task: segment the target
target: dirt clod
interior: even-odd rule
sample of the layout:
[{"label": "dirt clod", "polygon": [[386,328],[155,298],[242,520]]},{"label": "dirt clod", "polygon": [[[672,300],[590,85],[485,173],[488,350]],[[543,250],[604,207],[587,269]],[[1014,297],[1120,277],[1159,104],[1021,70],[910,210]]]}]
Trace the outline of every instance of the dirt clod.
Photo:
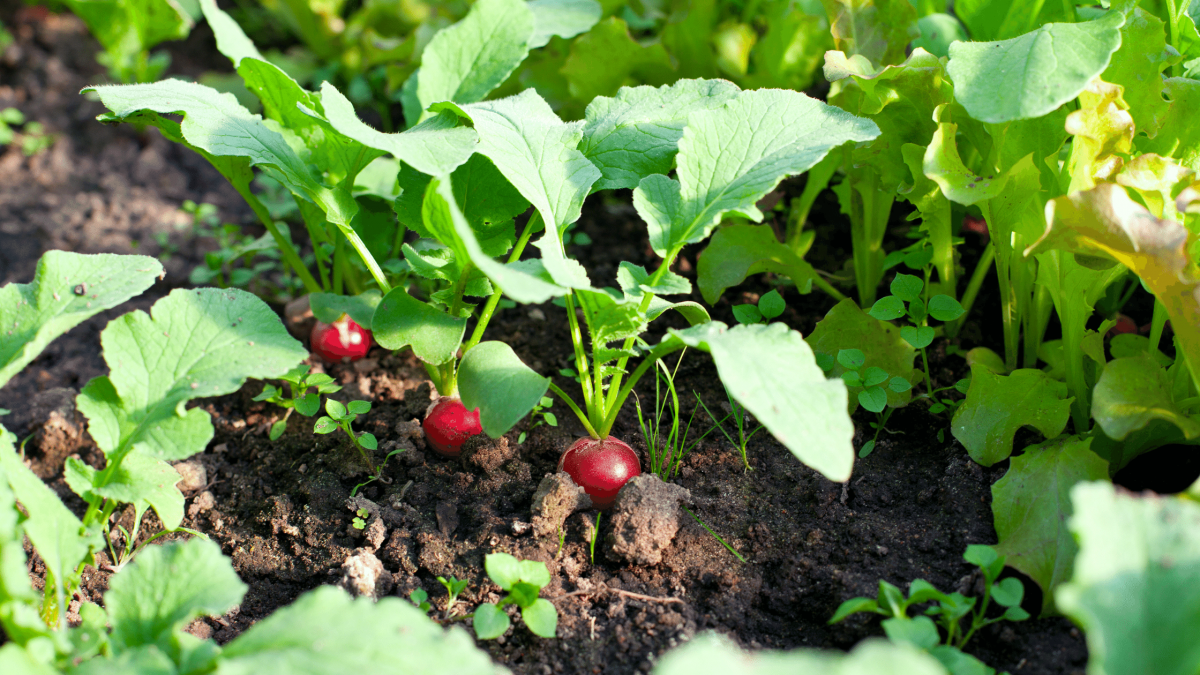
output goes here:
[{"label": "dirt clod", "polygon": [[207,484],[207,471],[204,465],[197,459],[186,460],[175,464],[174,467],[181,477],[181,480],[177,483],[177,487],[181,492],[188,493],[203,489]]},{"label": "dirt clod", "polygon": [[369,549],[358,549],[342,563],[342,576],[338,585],[357,597],[368,597],[376,599],[387,594],[393,586],[392,574],[385,569],[382,562]]},{"label": "dirt clod", "polygon": [[663,551],[670,546],[679,528],[681,514],[679,506],[681,501],[691,502],[691,492],[680,486],[664,482],[655,474],[644,474],[631,479],[618,493],[611,520],[613,530],[608,539],[611,545],[608,551],[610,559],[619,560],[623,559],[636,564],[656,564],[661,561]]},{"label": "dirt clod", "polygon": [[534,495],[532,510],[532,525],[535,536],[546,536],[556,533],[563,525],[568,517],[576,511],[590,509],[593,505],[591,499],[582,488],[573,482],[569,475],[564,472],[544,476]]}]

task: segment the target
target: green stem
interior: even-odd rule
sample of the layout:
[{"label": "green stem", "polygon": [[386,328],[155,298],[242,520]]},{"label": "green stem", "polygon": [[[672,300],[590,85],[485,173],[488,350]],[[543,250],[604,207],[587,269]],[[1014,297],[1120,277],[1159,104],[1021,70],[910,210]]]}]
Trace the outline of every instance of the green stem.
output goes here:
[{"label": "green stem", "polygon": [[384,296],[391,291],[391,286],[387,281],[384,273],[356,231],[348,225],[335,224],[354,248],[368,268]]},{"label": "green stem", "polygon": [[[1182,54],[1182,50],[1180,47],[1179,34],[1179,13],[1176,6],[1176,0],[1166,0],[1169,21],[1168,23],[1169,27],[1170,45]],[[1170,67],[1170,72],[1173,77],[1179,75],[1179,64],[1175,64]]]},{"label": "green stem", "polygon": [[1053,306],[1049,291],[1043,284],[1037,284],[1034,293],[1028,317],[1026,321],[1024,336],[1024,351],[1023,360],[1025,368],[1035,368],[1038,360],[1038,352],[1047,327]]},{"label": "green stem", "polygon": [[576,364],[576,371],[579,378],[587,409],[590,419],[594,410],[594,398],[599,392],[592,391],[592,383],[589,377],[590,370],[587,365],[587,360],[583,344],[583,338],[576,314],[572,291],[565,295],[566,307]]},{"label": "green stem", "polygon": [[344,295],[344,287],[345,253],[344,246],[345,242],[344,238],[338,237],[335,244],[333,263],[333,269],[332,292],[336,295]]},{"label": "green stem", "polygon": [[627,399],[636,383],[655,362],[669,354],[686,346],[679,342],[660,344],[644,356],[642,361],[630,376],[627,382],[618,390],[610,383],[610,392],[617,391],[613,405],[609,406],[608,413],[600,427],[601,435],[597,438],[606,438],[616,420],[617,415]]},{"label": "green stem", "polygon": [[[475,328],[470,338],[463,348],[464,355],[480,342],[484,332],[502,297],[502,291],[498,286],[489,298],[477,321]],[[540,213],[535,210],[533,214],[528,220],[520,237],[508,257],[507,264],[511,264],[519,259],[531,237],[541,221]]]},{"label": "green stem", "polygon": [[569,396],[564,391],[551,381],[549,384],[549,389],[563,400],[576,415],[592,438],[600,440],[605,437],[598,434],[584,413]]},{"label": "green stem", "polygon": [[1158,350],[1168,317],[1166,310],[1162,303],[1156,298],[1154,302],[1151,330],[1148,348],[1148,353],[1153,354]]},{"label": "green stem", "polygon": [[235,188],[251,208],[274,239],[285,261],[291,266],[302,281],[308,293],[320,292],[322,289],[300,258],[297,252],[288,239],[284,237],[272,219],[268,210],[250,190],[248,185],[233,184]]},{"label": "green stem", "polygon": [[821,290],[838,302],[845,300],[847,296],[844,295],[825,280],[818,273],[813,275],[813,283]]}]

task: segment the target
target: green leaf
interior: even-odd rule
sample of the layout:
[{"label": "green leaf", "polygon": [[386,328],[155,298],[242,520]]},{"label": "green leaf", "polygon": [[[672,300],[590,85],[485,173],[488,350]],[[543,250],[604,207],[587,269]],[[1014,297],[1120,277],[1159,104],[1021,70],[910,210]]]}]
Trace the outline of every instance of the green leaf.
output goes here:
[{"label": "green leaf", "polygon": [[863,370],[863,379],[866,386],[870,387],[884,383],[889,379],[889,374],[881,368],[873,366]]},{"label": "green leaf", "polygon": [[1021,36],[997,42],[958,42],[950,47],[947,71],[954,84],[957,101],[977,120],[994,124],[1043,116],[1078,96],[1092,79],[1105,71],[1113,54],[1121,44],[1120,29],[1126,19],[1120,12],[1110,11],[1098,20],[1080,23],[1049,23]]},{"label": "green leaf", "polygon": [[1114,53],[1110,64],[1101,76],[1104,81],[1124,87],[1123,98],[1130,106],[1129,112],[1138,130],[1152,137],[1156,135],[1168,112],[1169,104],[1163,97],[1165,85],[1162,73],[1179,55],[1173,48],[1167,46],[1165,25],[1162,20],[1134,5],[1127,15],[1125,24],[1121,28],[1121,48]]},{"label": "green leaf", "polygon": [[952,421],[952,433],[963,445],[974,460],[984,466],[990,466],[1009,457],[1016,431],[1024,426],[1033,426],[1047,438],[1053,438],[1062,432],[1070,415],[1070,404],[1073,399],[1067,397],[1066,385],[1051,378],[1042,371],[1034,369],[1019,369],[1006,376],[997,374],[985,367],[972,366],[970,387],[966,399],[956,412]]},{"label": "green leaf", "polygon": [[215,36],[218,50],[233,62],[235,69],[243,59],[248,58],[265,61],[265,59],[255,46],[229,14],[219,9],[215,0],[198,0],[204,17]]},{"label": "green leaf", "polygon": [[745,325],[763,323],[763,317],[760,311],[756,306],[747,304],[737,305],[732,307],[732,311],[739,324]]},{"label": "green leaf", "polygon": [[880,623],[890,641],[894,643],[909,644],[917,648],[928,651],[937,646],[940,641],[938,630],[932,619],[927,616],[918,616],[913,618],[901,617],[886,619]]},{"label": "green leaf", "polygon": [[703,296],[709,304],[714,304],[727,288],[737,285],[750,276],[766,272],[773,272],[791,278],[801,293],[809,292],[815,273],[812,266],[776,238],[774,231],[769,225],[728,225],[717,229],[708,246],[699,257],[697,267],[697,282]]},{"label": "green leaf", "polygon": [[286,429],[287,424],[285,420],[279,420],[271,425],[269,432],[269,439],[272,441],[278,440],[283,434]]},{"label": "green leaf", "polygon": [[[101,116],[101,121],[143,123],[158,127],[169,138],[180,141],[199,151],[232,181],[248,184],[249,180],[245,166],[257,165],[297,195],[320,206],[332,222],[348,225],[357,207],[348,190],[325,187],[288,143],[283,136],[241,106],[231,94],[223,94],[202,85],[169,78],[156,83],[121,86],[110,85],[87,88],[84,92],[94,92],[113,113]],[[183,116],[182,124],[163,118],[162,114],[178,114]],[[223,158],[243,158],[233,162]]]},{"label": "green leaf", "polygon": [[320,397],[318,393],[310,391],[302,398],[295,400],[295,408],[297,412],[304,416],[309,417],[317,413],[319,409]]},{"label": "green leaf", "polygon": [[788,651],[743,651],[728,638],[716,633],[706,633],[665,654],[652,671],[653,675],[692,675],[703,674],[744,675],[775,673],[789,673],[795,675],[833,674],[842,675],[879,675],[885,673],[902,673],[906,675],[945,675],[946,671],[935,658],[907,644],[897,644],[876,638],[863,640],[848,654],[838,650],[797,649]]},{"label": "green leaf", "polygon": [[959,302],[949,295],[940,294],[931,297],[928,305],[929,311],[929,315],[936,320],[945,322],[952,321],[963,315],[965,311]]},{"label": "green leaf", "polygon": [[105,602],[113,628],[111,639],[118,650],[132,649],[144,645],[156,645],[167,649],[174,633],[199,615],[220,616],[240,602],[248,587],[239,580],[229,560],[223,556],[218,544],[202,539],[193,539],[186,542],[149,547],[140,553],[130,567],[112,578]]},{"label": "green leaf", "polygon": [[1157,219],[1143,207],[1132,200],[1122,187],[1111,184],[1100,184],[1095,189],[1058,198],[1046,207],[1048,225],[1045,235],[1027,251],[1027,255],[1050,248],[1055,248],[1092,255],[1102,255],[1113,258],[1138,274],[1144,284],[1165,307],[1194,381],[1200,382],[1200,282],[1191,276],[1187,251],[1188,231],[1175,221]]},{"label": "green leaf", "polygon": [[135,451],[123,459],[106,477],[107,483],[96,485],[96,478],[101,474],[76,458],[68,458],[64,472],[64,478],[73,491],[89,500],[98,497],[133,504],[143,511],[149,505],[153,505],[167,531],[178,527],[182,521],[184,497],[175,486],[181,478],[175,469],[163,461]]},{"label": "green leaf", "polygon": [[139,79],[155,79],[167,63],[155,66],[153,57],[148,58],[147,50],[162,42],[186,38],[194,22],[176,3],[168,0],[67,0],[68,7],[86,23],[91,33],[105,49],[110,72],[122,81],[135,81]]},{"label": "green leaf", "polygon": [[485,568],[490,578],[503,590],[508,591],[518,582],[522,580],[522,568],[519,560],[510,554],[504,553],[490,553],[485,558]]},{"label": "green leaf", "polygon": [[858,393],[857,398],[860,404],[869,411],[875,413],[880,413],[887,407],[887,392],[882,387],[866,385],[868,387]]},{"label": "green leaf", "polygon": [[935,336],[935,332],[932,327],[924,326],[904,326],[900,328],[901,338],[915,349],[922,349],[931,344]]},{"label": "green leaf", "polygon": [[530,412],[541,400],[548,388],[549,381],[524,364],[507,344],[495,341],[485,341],[478,344],[464,355],[459,365],[458,384],[463,405],[469,410],[479,409],[482,429],[493,438],[499,438]]},{"label": "green leaf", "polygon": [[924,282],[918,277],[901,273],[895,277],[891,283],[890,288],[892,295],[897,297],[902,300],[909,302],[916,302],[920,300],[921,294],[924,287]]},{"label": "green leaf", "polygon": [[459,126],[460,119],[450,111],[431,114],[429,118],[401,133],[388,133],[380,132],[362,122],[355,111],[352,103],[326,81],[321,88],[321,102],[325,118],[333,129],[367,147],[386,152],[423,174],[440,175],[450,172],[466,162],[474,151],[478,138],[477,133],[469,127]]},{"label": "green leaf", "polygon": [[[863,364],[867,369],[877,367],[908,382],[913,378],[913,365],[916,354],[912,347],[901,339],[899,328],[873,318],[860,310],[852,300],[847,299],[839,303],[820,321],[806,339],[813,352],[836,355],[842,350],[851,349],[861,350],[865,355]],[[901,391],[889,387],[888,402],[893,407],[901,406],[911,400],[911,386]],[[840,363],[829,372],[830,377],[839,377],[847,368]],[[851,389],[852,400],[857,401],[857,391]]]},{"label": "green leaf", "polygon": [[627,262],[621,262],[618,268],[617,277],[618,283],[627,299],[640,299],[645,291],[660,295],[689,294],[692,289],[691,282],[668,269],[656,286],[651,286],[646,283],[651,275],[643,267]]},{"label": "green leaf", "polygon": [[414,353],[424,362],[435,365],[447,362],[454,358],[464,336],[467,319],[454,317],[435,307],[411,297],[404,287],[397,287],[385,296],[376,310],[373,320],[373,335],[376,341],[386,349],[395,350],[411,345]]},{"label": "green leaf", "polygon": [[889,295],[876,301],[868,312],[870,316],[878,320],[887,321],[898,319],[906,313],[906,309],[904,303],[899,297]]},{"label": "green leaf", "polygon": [[920,35],[917,25],[917,14],[912,4],[904,0],[823,0],[829,19],[836,48],[844,53],[863,56],[871,63],[885,65],[897,63],[904,59],[907,44]]},{"label": "green leaf", "polygon": [[323,435],[332,433],[341,427],[334,420],[326,416],[322,416],[314,423],[314,432]]},{"label": "green leaf", "polygon": [[546,563],[534,560],[522,560],[520,563],[520,577],[522,581],[530,584],[540,589],[544,587],[550,583],[551,577]]},{"label": "green leaf", "polygon": [[325,408],[328,415],[335,421],[340,421],[346,418],[348,411],[344,404],[334,399],[331,398],[326,400]]},{"label": "green leaf", "polygon": [[327,323],[334,323],[347,314],[364,329],[372,330],[372,322],[375,311],[381,300],[381,295],[379,289],[371,289],[358,295],[350,296],[327,293],[310,293],[310,305],[314,316],[320,321]]},{"label": "green leaf", "polygon": [[796,92],[777,90],[744,91],[717,109],[692,112],[679,143],[679,152],[676,158],[678,181],[659,174],[643,178],[634,192],[634,206],[648,226],[652,248],[662,257],[686,244],[704,240],[727,212],[736,212],[758,223],[763,218],[755,203],[776,186],[782,178],[807,171],[835,147],[850,141],[865,141],[877,137],[878,129],[874,124]]},{"label": "green leaf", "polygon": [[461,673],[465,675],[493,675],[495,670],[486,654],[475,647],[470,637],[459,628],[444,630],[417,608],[397,597],[385,597],[376,602],[368,598],[352,599],[338,587],[323,586],[302,596],[294,603],[259,621],[224,647],[217,666],[217,675],[252,675],[269,672],[284,675],[322,675],[335,672],[368,672],[386,675],[436,675],[444,673]]},{"label": "green leaf", "polygon": [[88,255],[59,251],[49,251],[39,260],[33,283],[27,284],[8,284],[0,289],[0,351],[0,387],[37,356],[53,339],[97,313],[116,306],[147,289],[163,271],[161,264],[155,259],[143,256],[126,256],[107,254]]},{"label": "green leaf", "polygon": [[992,597],[1000,606],[1007,607],[1019,606],[1022,600],[1024,593],[1024,587],[1020,580],[1014,577],[1009,577],[992,586]]},{"label": "green leaf", "polygon": [[1164,93],[1169,102],[1169,107],[1164,116],[1158,133],[1154,138],[1136,137],[1138,151],[1151,153],[1174,158],[1182,164],[1195,171],[1200,171],[1200,125],[1194,125],[1194,112],[1200,104],[1200,81],[1182,78],[1167,78]]},{"label": "green leaf", "polygon": [[473,620],[473,627],[477,638],[481,640],[488,640],[497,638],[504,634],[512,623],[506,613],[495,605],[490,603],[483,603],[475,609]]},{"label": "green leaf", "polygon": [[[42,559],[48,574],[59,582],[55,587],[59,594],[57,601],[59,607],[66,608],[61,584],[69,578],[71,573],[90,553],[103,547],[103,536],[99,528],[85,529],[82,522],[63,504],[58,495],[28,468],[14,449],[16,437],[0,425],[0,478],[5,479],[14,496],[23,506],[27,516],[21,520],[20,526]],[[4,560],[7,586],[7,566],[12,564],[8,558],[9,546],[4,546]]]},{"label": "green leaf", "polygon": [[422,111],[437,102],[473,103],[481,100],[507,79],[527,55],[534,32],[534,14],[528,4],[519,0],[483,0],[475,3],[464,18],[452,26],[438,32],[421,54],[421,67],[416,73],[416,96]]},{"label": "green leaf", "polygon": [[369,401],[359,400],[351,401],[347,404],[346,409],[349,413],[360,415],[366,414],[370,411],[372,406]]},{"label": "green leaf", "polygon": [[865,361],[865,356],[862,350],[852,348],[850,349],[842,349],[838,351],[836,356],[838,364],[847,369],[855,371],[862,367]]},{"label": "green leaf", "polygon": [[378,442],[375,436],[369,432],[364,432],[358,436],[359,444],[368,450],[376,450],[378,447]]},{"label": "green leaf", "polygon": [[539,597],[529,607],[521,607],[522,619],[531,632],[543,638],[555,638],[558,618],[556,609],[550,601]]},{"label": "green leaf", "polygon": [[864,612],[879,613],[879,608],[876,600],[870,598],[861,597],[849,599],[841,603],[833,616],[827,621],[830,625],[841,621],[852,614]]},{"label": "green leaf", "polygon": [[1174,497],[1138,497],[1116,493],[1114,486],[1103,481],[1077,485],[1071,494],[1075,512],[1069,526],[1081,544],[1071,581],[1058,589],[1055,598],[1059,609],[1086,630],[1090,672],[1121,673],[1191,673],[1200,667],[1200,646],[1195,639],[1195,617],[1200,614],[1200,597],[1194,592],[1200,561],[1200,504]]},{"label": "green leaf", "polygon": [[[658,88],[647,86],[621,88],[614,97],[598,96],[587,106],[580,151],[601,170],[602,176],[593,186],[593,190],[633,188],[645,177],[654,174],[666,174],[671,170],[689,114],[696,111],[715,109],[738,95],[740,89],[726,80],[681,80],[671,85]],[[611,53],[603,57],[606,72],[611,66]]]},{"label": "green leaf", "polygon": [[940,58],[948,57],[950,45],[957,41],[968,41],[970,37],[962,23],[954,16],[942,13],[934,13],[922,17],[917,21],[920,37],[912,42],[912,49],[920,48]]},{"label": "green leaf", "polygon": [[[957,0],[954,7],[954,12],[970,30],[970,34],[975,40],[988,41],[1012,38],[1029,32],[1041,25],[1054,21],[1078,20],[1073,16],[1068,16],[1061,5],[1056,3],[1045,3],[1038,0]],[[1068,5],[1066,10],[1074,14],[1074,5]]]},{"label": "green leaf", "polygon": [[664,84],[678,78],[670,56],[661,41],[644,45],[635,40],[624,20],[615,15],[600,21],[585,34],[572,41],[570,52],[560,70],[561,75],[566,79],[570,95],[577,101],[592,101],[616,94],[620,96],[618,89],[629,82]]},{"label": "green leaf", "polygon": [[546,45],[553,36],[570,38],[590,30],[602,17],[602,6],[595,0],[530,0],[526,6],[533,12],[534,30],[528,44],[530,49],[540,48]]},{"label": "green leaf", "polygon": [[1191,418],[1172,401],[1171,388],[1165,371],[1144,352],[1136,356],[1118,358],[1108,362],[1094,388],[1091,411],[1093,418],[1109,438],[1119,441],[1124,440],[1130,433],[1143,429],[1153,421],[1160,420],[1175,425],[1189,441],[1200,436],[1200,421]]},{"label": "green leaf", "polygon": [[848,480],[854,460],[853,425],[847,414],[848,399],[845,384],[839,379],[827,380],[800,334],[779,323],[765,325],[728,327],[718,322],[711,322],[682,331],[670,329],[668,337],[710,353],[716,363],[718,374],[732,396],[763,424],[766,429],[803,462],[832,480]]},{"label": "green leaf", "polygon": [[764,318],[768,320],[777,318],[782,314],[786,307],[785,302],[777,290],[772,290],[761,296],[758,305],[759,310]]},{"label": "green leaf", "polygon": [[1033,579],[1043,590],[1043,612],[1053,612],[1053,590],[1069,578],[1077,546],[1067,526],[1072,511],[1070,492],[1074,485],[1083,481],[1105,479],[1108,475],[1108,464],[1089,449],[1092,439],[1071,436],[1025,448],[1024,454],[1012,458],[1008,472],[992,486],[992,508],[999,542],[995,550],[1006,558],[1006,563]]},{"label": "green leaf", "polygon": [[59,671],[36,658],[23,647],[11,641],[0,647],[0,669],[7,675],[53,675]]}]

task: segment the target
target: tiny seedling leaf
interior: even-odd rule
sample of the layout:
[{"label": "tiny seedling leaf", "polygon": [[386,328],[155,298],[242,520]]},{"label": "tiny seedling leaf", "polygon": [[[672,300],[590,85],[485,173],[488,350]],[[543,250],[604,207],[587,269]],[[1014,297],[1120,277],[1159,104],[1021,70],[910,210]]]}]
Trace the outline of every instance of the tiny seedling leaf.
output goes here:
[{"label": "tiny seedling leaf", "polygon": [[732,310],[735,318],[739,324],[748,325],[763,323],[763,316],[757,306],[746,304],[733,306]]},{"label": "tiny seedling leaf", "polygon": [[771,290],[760,298],[758,308],[762,316],[767,320],[778,318],[782,314],[786,307],[785,302],[777,290]]},{"label": "tiny seedling leaf", "polygon": [[929,315],[936,320],[945,322],[952,321],[962,316],[965,312],[963,308],[959,302],[950,296],[942,294],[931,297],[928,304]]},{"label": "tiny seedling leaf", "polygon": [[876,301],[868,312],[870,316],[876,319],[884,321],[894,320],[904,316],[906,311],[902,299],[894,295],[890,295]]},{"label": "tiny seedling leaf", "polygon": [[488,640],[497,638],[504,634],[512,623],[504,611],[492,603],[483,603],[476,608],[473,619],[473,626],[477,639]]},{"label": "tiny seedling leaf", "polygon": [[558,618],[556,608],[548,599],[538,598],[527,606],[521,606],[522,619],[531,632],[543,638],[555,638]]}]

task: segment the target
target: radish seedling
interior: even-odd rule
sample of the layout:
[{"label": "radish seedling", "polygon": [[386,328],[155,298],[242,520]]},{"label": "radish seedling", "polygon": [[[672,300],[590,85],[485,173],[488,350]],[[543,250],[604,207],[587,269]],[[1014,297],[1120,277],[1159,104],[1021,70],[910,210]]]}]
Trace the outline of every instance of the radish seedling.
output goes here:
[{"label": "radish seedling", "polygon": [[771,290],[760,298],[757,305],[745,304],[733,306],[732,310],[738,323],[744,325],[767,323],[781,315],[786,307],[784,300],[777,290]]},{"label": "radish seedling", "polygon": [[355,433],[351,424],[361,415],[367,414],[371,408],[371,403],[367,401],[353,401],[345,404],[328,397],[325,404],[326,415],[317,419],[313,429],[315,433],[325,435],[341,429],[350,440],[363,459],[367,467],[369,478],[364,482],[355,486],[351,493],[351,498],[363,487],[381,478],[383,471],[391,457],[403,451],[404,447],[390,452],[377,467],[368,453],[378,449],[378,439],[370,432]]}]

